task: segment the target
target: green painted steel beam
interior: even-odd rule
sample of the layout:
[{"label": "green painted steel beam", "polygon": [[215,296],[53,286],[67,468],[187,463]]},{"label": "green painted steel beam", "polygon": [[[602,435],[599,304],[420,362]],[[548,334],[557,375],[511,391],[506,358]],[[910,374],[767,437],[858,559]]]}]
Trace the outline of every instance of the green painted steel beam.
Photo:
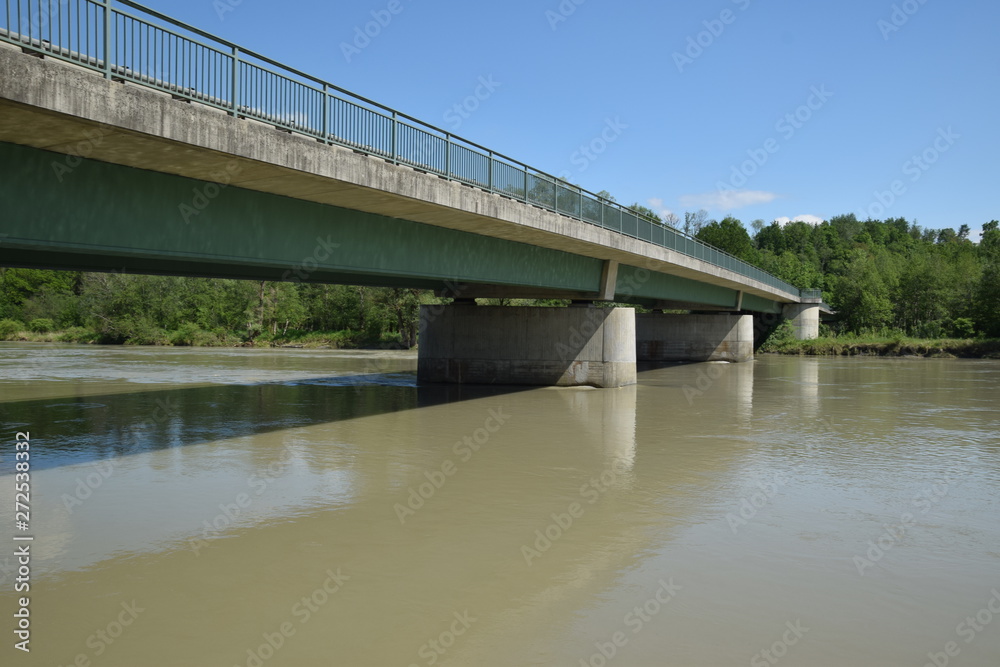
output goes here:
[{"label": "green painted steel beam", "polygon": [[752,294],[744,294],[742,305],[742,310],[763,313],[773,313],[782,314],[784,304],[777,302]]},{"label": "green painted steel beam", "polygon": [[616,297],[624,300],[628,298],[641,299],[682,301],[726,308],[736,308],[738,299],[738,291],[732,289],[677,276],[655,272],[623,264],[618,271],[616,290]]},{"label": "green painted steel beam", "polygon": [[[77,270],[334,283],[431,289],[447,292],[454,282],[595,293],[599,292],[604,261],[552,249],[296,199],[85,159],[66,172],[66,155],[0,142],[0,196],[6,204],[0,220],[0,265]],[[641,303],[674,300],[727,308],[737,307],[737,290],[625,265],[618,267],[616,299]],[[746,294],[742,308],[762,312],[781,312],[780,304]]]},{"label": "green painted steel beam", "polygon": [[440,288],[447,281],[547,288],[597,292],[604,264],[601,260],[511,241],[290,198],[84,159],[69,172],[55,171],[54,165],[65,165],[65,155],[0,142],[0,193],[6,206],[0,222],[0,265],[173,274]]}]

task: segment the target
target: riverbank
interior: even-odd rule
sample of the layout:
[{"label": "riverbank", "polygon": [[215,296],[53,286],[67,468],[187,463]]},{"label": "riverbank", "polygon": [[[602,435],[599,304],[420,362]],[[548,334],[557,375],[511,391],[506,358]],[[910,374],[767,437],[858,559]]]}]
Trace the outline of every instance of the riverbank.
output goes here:
[{"label": "riverbank", "polygon": [[377,340],[360,332],[353,331],[307,332],[290,331],[286,333],[258,335],[250,339],[233,332],[207,331],[190,327],[183,327],[176,331],[163,331],[140,340],[108,340],[96,332],[82,327],[75,327],[65,330],[40,332],[28,330],[0,332],[0,341],[9,342],[64,343],[99,345],[116,345],[180,347],[255,348],[358,349],[408,349],[396,337]]},{"label": "riverbank", "polygon": [[840,336],[803,341],[791,340],[769,341],[761,348],[760,352],[787,355],[825,356],[872,356],[895,357],[958,358],[983,358],[1000,359],[1000,339],[922,339],[903,337],[867,337]]},{"label": "riverbank", "polygon": [[[153,341],[131,341],[117,342],[102,340],[98,334],[84,328],[73,328],[61,331],[41,332],[24,331],[12,332],[0,339],[9,342],[22,342],[191,347],[343,349],[408,349],[397,340],[371,340],[351,331],[321,332],[290,332],[283,334],[261,336],[248,340],[230,332],[209,332],[201,330],[186,330],[167,332]],[[857,356],[1000,359],[1000,339],[924,339],[901,337],[882,337],[838,336],[801,341],[787,338],[767,341],[758,352],[769,354],[809,356]]]}]

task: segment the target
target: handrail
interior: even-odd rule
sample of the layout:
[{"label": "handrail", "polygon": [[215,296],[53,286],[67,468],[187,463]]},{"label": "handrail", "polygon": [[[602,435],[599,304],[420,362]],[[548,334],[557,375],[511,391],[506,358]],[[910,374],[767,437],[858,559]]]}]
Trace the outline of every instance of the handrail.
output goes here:
[{"label": "handrail", "polygon": [[736,257],[665,223],[649,220],[636,211],[493,150],[214,35],[130,0],[113,1],[134,11],[117,10],[110,0],[4,0],[7,9],[0,19],[0,40],[101,72],[104,76],[167,91],[175,96],[221,109],[235,116],[259,120],[287,130],[412,167],[680,252],[804,298],[806,292]]}]

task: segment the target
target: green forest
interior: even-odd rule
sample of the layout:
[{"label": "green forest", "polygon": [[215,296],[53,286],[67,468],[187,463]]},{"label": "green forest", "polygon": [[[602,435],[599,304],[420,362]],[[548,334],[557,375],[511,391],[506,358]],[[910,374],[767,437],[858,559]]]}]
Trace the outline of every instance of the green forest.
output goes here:
[{"label": "green forest", "polygon": [[[440,302],[432,293],[423,290],[282,282],[269,282],[0,268],[0,339],[148,345],[325,345],[333,347],[411,347],[417,343],[419,304]],[[819,288],[838,315],[822,326],[824,336],[905,336],[917,338],[1000,338],[1000,222],[985,222],[979,243],[970,240],[972,228],[929,230],[902,218],[858,221],[853,214],[834,217],[819,224],[752,221],[748,230],[738,219],[708,220],[704,211],[686,214],[684,222],[668,220],[703,240],[802,288]],[[636,206],[645,215],[659,220],[652,211]]]}]

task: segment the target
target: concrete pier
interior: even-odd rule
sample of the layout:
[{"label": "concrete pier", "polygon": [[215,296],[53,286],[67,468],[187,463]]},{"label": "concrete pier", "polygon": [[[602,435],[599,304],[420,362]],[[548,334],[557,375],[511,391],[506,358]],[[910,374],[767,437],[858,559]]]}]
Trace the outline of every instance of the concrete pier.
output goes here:
[{"label": "concrete pier", "polygon": [[637,361],[720,361],[741,362],[753,360],[753,316],[728,313],[693,315],[684,314],[651,314],[636,315]]},{"label": "concrete pier", "polygon": [[633,308],[559,307],[493,307],[460,304],[447,306],[421,306],[418,360],[418,380],[422,382],[566,386],[620,387],[636,383],[636,353],[635,312]]},{"label": "concrete pier", "polygon": [[811,340],[817,338],[819,334],[820,308],[820,303],[793,303],[783,306],[783,315],[794,327],[797,340]]}]

